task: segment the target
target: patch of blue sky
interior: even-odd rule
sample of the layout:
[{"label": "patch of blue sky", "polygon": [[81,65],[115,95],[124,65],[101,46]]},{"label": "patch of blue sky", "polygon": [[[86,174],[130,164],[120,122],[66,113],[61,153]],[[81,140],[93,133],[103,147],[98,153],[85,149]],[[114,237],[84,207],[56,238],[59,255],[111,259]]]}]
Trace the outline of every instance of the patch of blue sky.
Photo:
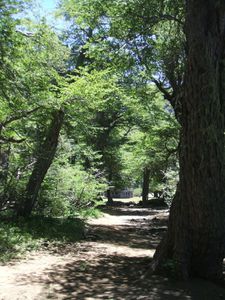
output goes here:
[{"label": "patch of blue sky", "polygon": [[39,1],[41,5],[45,11],[51,12],[57,7],[58,3],[58,1],[54,0],[39,0]]},{"label": "patch of blue sky", "polygon": [[57,7],[58,9],[59,1],[57,0],[33,0],[27,9],[25,15],[23,12],[22,17],[26,17],[29,18],[35,22],[39,22],[44,19],[49,26],[53,29],[58,32],[63,30],[64,29],[69,26],[69,22],[65,21],[65,19],[57,14],[56,13]]}]

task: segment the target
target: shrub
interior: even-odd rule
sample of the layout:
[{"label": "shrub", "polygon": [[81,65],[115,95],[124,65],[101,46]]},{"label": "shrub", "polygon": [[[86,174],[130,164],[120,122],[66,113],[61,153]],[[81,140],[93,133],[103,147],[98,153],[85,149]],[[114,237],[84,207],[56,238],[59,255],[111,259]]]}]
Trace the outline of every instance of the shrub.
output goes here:
[{"label": "shrub", "polygon": [[49,173],[42,187],[37,210],[41,214],[52,216],[67,216],[79,214],[80,211],[95,207],[100,197],[104,192],[107,186],[105,179],[97,174],[97,170],[91,169],[89,171],[85,171],[81,165],[73,165],[65,164],[65,165],[52,168]]}]

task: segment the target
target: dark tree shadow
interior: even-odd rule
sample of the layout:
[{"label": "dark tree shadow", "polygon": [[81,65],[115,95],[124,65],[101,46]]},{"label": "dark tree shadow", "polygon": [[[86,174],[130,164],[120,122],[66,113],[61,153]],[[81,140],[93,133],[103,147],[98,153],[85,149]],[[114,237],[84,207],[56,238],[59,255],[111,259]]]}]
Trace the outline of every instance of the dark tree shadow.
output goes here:
[{"label": "dark tree shadow", "polygon": [[[141,278],[142,276],[148,270],[151,258],[137,254],[138,249],[155,249],[166,230],[167,226],[167,214],[156,214],[156,212],[148,209],[148,215],[143,214],[143,210],[137,211],[134,215],[134,210],[129,208],[119,207],[112,211],[110,215],[119,216],[130,216],[127,223],[123,225],[90,225],[85,241],[78,246],[72,243],[70,247],[74,247],[74,251],[69,250],[71,258],[68,263],[61,263],[53,265],[40,274],[25,274],[17,278],[20,285],[40,284],[43,288],[39,299],[88,300],[100,300],[104,299],[115,300],[204,300],[225,299],[225,288],[213,284],[209,282],[197,279],[193,279],[188,282],[179,282],[165,277],[155,276]],[[107,252],[109,244],[120,246],[125,246],[135,251],[131,254],[118,251]],[[68,249],[63,247],[56,252],[61,256],[68,254]],[[49,219],[49,225],[53,225],[55,221]],[[140,218],[132,218],[137,215]],[[70,222],[78,223],[74,220]],[[92,254],[95,249],[96,253]],[[94,243],[97,247],[93,247]],[[74,228],[75,231],[77,224]]]},{"label": "dark tree shadow", "polygon": [[[204,300],[225,299],[225,289],[203,280],[195,279],[188,282],[180,282],[174,281],[165,277],[155,276],[141,278],[148,269],[152,258],[137,255],[136,252],[134,256],[125,253],[104,251],[104,243],[107,250],[107,244],[111,244],[119,246],[126,246],[131,248],[154,249],[158,244],[166,229],[167,223],[167,215],[158,215],[154,211],[155,217],[147,218],[143,214],[139,215],[140,219],[132,219],[133,214],[129,215],[131,217],[126,225],[91,225],[88,230],[87,241],[80,244],[79,249],[75,250],[69,263],[62,263],[54,265],[46,269],[43,274],[36,276],[32,274],[20,276],[18,283],[22,285],[33,284],[40,284],[44,287],[39,299],[88,300],[101,300],[105,299],[112,300]],[[113,214],[120,216],[123,212],[126,216],[131,211],[120,207],[118,212],[113,211]],[[60,255],[67,254],[66,249],[62,247]],[[97,248],[90,248],[95,242],[98,246]],[[97,251],[96,255],[90,254],[93,249]],[[149,210],[148,216],[154,213]],[[75,248],[75,244],[70,244]]]},{"label": "dark tree shadow", "polygon": [[164,207],[156,207],[152,208],[150,207],[143,207],[142,205],[131,203],[126,203],[118,201],[114,201],[112,205],[102,205],[98,207],[102,212],[107,213],[111,215],[118,216],[125,216],[123,215],[130,216],[147,216],[154,215],[160,212],[164,211],[168,211],[168,209]]},{"label": "dark tree shadow", "polygon": [[[195,279],[188,282],[179,282],[165,277],[155,276],[141,280],[140,278],[141,274],[140,270],[146,271],[150,262],[149,258],[131,257],[113,255],[107,256],[101,255],[97,261],[91,260],[75,260],[70,263],[63,266],[54,265],[51,269],[47,269],[49,279],[45,279],[45,299],[57,299],[56,294],[60,299],[67,300],[73,299],[82,300],[94,299],[99,300],[107,299],[112,300],[205,300],[224,299],[225,295],[225,289],[219,287],[209,282],[203,280]],[[43,278],[39,278],[31,276],[19,278],[24,284],[32,282],[36,284],[43,283]],[[51,285],[54,288],[48,290]]]},{"label": "dark tree shadow", "polygon": [[131,217],[126,222],[126,224],[120,225],[93,225],[89,226],[87,238],[90,237],[89,240],[98,241],[102,243],[110,243],[115,244],[119,246],[128,246],[132,248],[149,249],[155,249],[167,229],[167,217],[158,219],[155,217],[147,218],[150,216],[156,215],[158,211],[149,209],[131,209],[127,207],[123,208],[119,207],[120,208],[109,209],[105,210],[111,215],[116,216],[127,216]]},{"label": "dark tree shadow", "polygon": [[[140,280],[140,270],[147,270],[150,260],[147,258],[118,256],[100,256],[98,261],[88,261],[80,260],[72,262],[63,266],[54,266],[53,268],[46,270],[48,273],[48,278],[45,282],[45,287],[54,285],[54,288],[50,291],[46,292],[46,299],[55,299],[56,295],[60,295],[60,299],[68,300],[73,299],[85,300],[90,299],[116,299],[120,300],[125,299],[131,300],[142,299],[190,299],[185,295],[186,291],[184,289],[174,286],[174,282],[168,279],[157,276],[153,276],[150,280]],[[42,282],[43,278],[27,277],[25,276],[18,279],[25,284],[31,282],[36,284]]]},{"label": "dark tree shadow", "polygon": [[90,233],[91,231],[89,240],[98,241],[102,243],[109,243],[114,244],[120,246],[128,246],[132,248],[149,249],[155,249],[161,239],[162,236],[166,230],[166,226],[160,229],[152,229],[146,230],[148,229],[143,229],[133,226],[126,227],[126,225],[122,226],[116,226],[96,225],[91,228]]}]

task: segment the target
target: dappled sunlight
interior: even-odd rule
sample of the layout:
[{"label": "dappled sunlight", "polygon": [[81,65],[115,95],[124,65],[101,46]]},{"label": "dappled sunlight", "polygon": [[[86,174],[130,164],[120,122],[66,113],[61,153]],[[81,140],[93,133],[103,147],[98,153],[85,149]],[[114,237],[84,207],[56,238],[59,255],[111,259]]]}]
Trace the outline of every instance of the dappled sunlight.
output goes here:
[{"label": "dappled sunlight", "polygon": [[152,258],[155,252],[155,248],[151,249],[135,248],[129,245],[125,246],[116,244],[116,243],[96,242],[91,242],[87,244],[87,247],[90,247],[90,250],[87,252],[91,254],[91,248],[92,248],[96,257],[97,253],[101,253],[104,255],[111,255],[118,256],[126,254],[127,257],[147,257]]},{"label": "dappled sunlight", "polygon": [[118,254],[116,255],[109,255],[101,254],[95,259],[91,256],[88,258],[82,258],[82,253],[80,259],[71,259],[71,262],[63,264],[54,264],[44,270],[43,274],[32,273],[18,277],[17,279],[20,284],[26,286],[32,285],[33,286],[42,285],[42,289],[40,293],[41,297],[46,297],[46,299],[56,299],[56,294],[58,299],[135,299],[181,299],[180,297],[184,296],[183,299],[192,299],[184,295],[184,290],[179,288],[174,288],[173,283],[167,279],[155,276],[150,280],[138,281],[141,274],[140,269],[146,270],[149,263],[150,259],[146,257],[141,258],[137,256],[129,257]]},{"label": "dappled sunlight", "polygon": [[79,242],[68,242],[60,244],[51,243],[41,250],[32,252],[22,261],[18,261],[10,265],[0,266],[1,298],[5,300],[18,299],[36,299],[41,300],[52,299],[67,300],[71,299],[80,300],[158,300],[206,300],[219,299],[225,296],[224,289],[205,281],[195,280],[184,283],[171,280],[165,277],[155,276],[141,278],[147,271],[157,246],[166,230],[168,215],[168,211],[145,209],[138,208],[132,209],[125,207],[112,208],[99,219],[90,220],[86,226],[85,239]]},{"label": "dappled sunlight", "polygon": [[[155,250],[155,247],[159,242],[162,233],[152,235],[152,242],[149,238],[150,222],[154,222],[157,212],[152,212],[148,209],[136,209],[131,211],[128,207],[124,207],[113,210],[112,214],[105,214],[99,219],[90,220],[87,226],[85,236],[86,240],[78,243],[53,244],[51,243],[41,251],[32,254],[23,262],[14,264],[10,270],[7,266],[0,268],[1,278],[1,282],[5,282],[5,295],[7,295],[7,286],[17,285],[15,291],[23,293],[28,299],[32,293],[33,299],[55,299],[57,294],[58,299],[139,299],[146,299],[150,289],[146,283],[145,291],[138,281],[141,274],[146,271]],[[14,295],[10,292],[11,297]]]},{"label": "dappled sunlight", "polygon": [[87,236],[96,241],[107,243],[115,244],[118,246],[124,246],[132,248],[141,249],[155,249],[160,241],[162,236],[165,232],[167,228],[167,223],[168,211],[160,211],[148,209],[138,208],[121,207],[117,208],[114,208],[110,211],[109,207],[102,210],[108,212],[101,219],[93,220],[89,221],[88,233]]},{"label": "dappled sunlight", "polygon": [[[91,231],[90,238],[96,240],[100,242],[104,242],[114,244],[118,246],[128,246],[132,248],[137,248],[148,249],[155,248],[158,244],[160,240],[162,234],[160,232],[160,236],[157,231],[152,235],[145,229],[142,230],[134,227],[134,228],[130,226],[126,227],[125,225],[121,226],[117,225],[118,226],[109,226],[103,225],[97,226],[96,224]],[[162,233],[166,230],[164,227]],[[152,239],[149,239],[150,234]]]}]

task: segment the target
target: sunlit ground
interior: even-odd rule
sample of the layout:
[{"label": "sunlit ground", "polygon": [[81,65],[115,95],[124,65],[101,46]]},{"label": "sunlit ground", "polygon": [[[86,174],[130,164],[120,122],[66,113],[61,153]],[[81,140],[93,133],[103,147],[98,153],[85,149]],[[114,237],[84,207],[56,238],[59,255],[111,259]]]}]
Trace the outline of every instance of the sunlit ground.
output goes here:
[{"label": "sunlit ground", "polygon": [[168,210],[160,210],[125,206],[106,208],[102,210],[106,212],[101,218],[91,220],[87,226],[85,240],[75,243],[65,243],[60,246],[50,245],[44,249],[30,254],[26,260],[19,261],[0,267],[0,299],[7,300],[15,299],[20,300],[27,299],[32,300],[36,299],[40,300],[51,299],[100,300],[104,299],[113,300],[195,300],[204,300],[225,299],[225,289],[204,281],[198,280],[182,283],[164,277],[154,276],[140,280],[141,276],[147,271],[156,247],[166,230],[168,214]]}]

